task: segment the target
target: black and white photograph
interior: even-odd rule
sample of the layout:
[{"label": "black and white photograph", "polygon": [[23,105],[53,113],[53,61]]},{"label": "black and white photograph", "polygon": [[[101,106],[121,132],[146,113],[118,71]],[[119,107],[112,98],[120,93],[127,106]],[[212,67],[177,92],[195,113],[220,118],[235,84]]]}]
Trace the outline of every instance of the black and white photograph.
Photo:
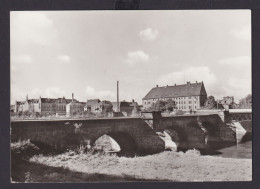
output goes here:
[{"label": "black and white photograph", "polygon": [[10,153],[10,183],[65,183],[162,181],[181,182],[252,181],[252,59],[251,10],[246,9],[224,10],[98,10],[10,11]]}]

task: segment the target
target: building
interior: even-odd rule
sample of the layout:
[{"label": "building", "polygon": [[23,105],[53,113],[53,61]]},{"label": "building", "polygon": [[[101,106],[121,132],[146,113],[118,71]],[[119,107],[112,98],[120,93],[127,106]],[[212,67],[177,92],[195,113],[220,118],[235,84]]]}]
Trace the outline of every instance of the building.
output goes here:
[{"label": "building", "polygon": [[84,110],[85,103],[77,101],[78,100],[74,100],[74,95],[72,92],[72,101],[68,104],[66,106],[66,116],[71,116],[79,114],[83,112]]},{"label": "building", "polygon": [[105,101],[101,101],[98,99],[91,99],[89,100],[88,100],[84,108],[84,111],[88,111],[94,113],[109,113],[113,112],[113,106],[111,102],[109,101],[103,100]]},{"label": "building", "polygon": [[94,113],[98,112],[99,111],[99,107],[98,103],[101,102],[99,99],[89,99],[89,101],[88,99],[84,108],[84,111],[88,111]]},{"label": "building", "polygon": [[170,100],[170,99],[176,102],[176,109],[186,111],[191,111],[189,110],[195,111],[201,108],[204,104],[207,98],[207,95],[203,82],[197,82],[196,80],[196,83],[192,83],[188,82],[186,84],[180,85],[168,86],[159,87],[158,85],[154,88],[151,89],[148,93],[142,100],[143,106],[143,110],[147,110],[152,104],[160,100],[165,101]]},{"label": "building", "polygon": [[[138,103],[133,100],[132,101],[132,102],[123,101],[119,102],[119,106],[120,112],[123,112],[126,116],[130,116],[133,112],[136,107],[137,111],[138,111],[139,108]],[[112,102],[113,107],[113,111],[116,112],[117,112],[118,107],[117,106],[117,102]]]},{"label": "building", "polygon": [[[28,95],[27,94],[25,101],[16,101],[14,107],[14,112],[17,113],[22,113],[27,112],[31,114],[39,113],[40,114],[44,116],[53,115],[57,114],[64,115],[66,114],[66,105],[72,102],[72,99],[66,99],[65,97],[61,98],[53,99],[55,98],[42,98],[41,96],[37,99],[28,99]],[[74,99],[74,102],[78,102],[78,101]]]},{"label": "building", "polygon": [[224,109],[229,110],[229,109],[238,108],[238,105],[235,103],[234,98],[233,96],[225,96],[227,97],[223,97],[223,99],[218,101],[219,104],[223,105]]}]

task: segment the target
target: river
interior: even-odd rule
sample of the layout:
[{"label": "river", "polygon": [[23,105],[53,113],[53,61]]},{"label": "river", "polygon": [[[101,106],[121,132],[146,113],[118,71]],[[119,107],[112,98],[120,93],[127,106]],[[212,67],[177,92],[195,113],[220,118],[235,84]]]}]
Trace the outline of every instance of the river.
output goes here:
[{"label": "river", "polygon": [[217,151],[221,153],[215,156],[218,156],[226,158],[244,158],[251,159],[252,157],[252,141],[244,141],[246,142],[241,142],[236,145],[224,148],[217,150]]}]

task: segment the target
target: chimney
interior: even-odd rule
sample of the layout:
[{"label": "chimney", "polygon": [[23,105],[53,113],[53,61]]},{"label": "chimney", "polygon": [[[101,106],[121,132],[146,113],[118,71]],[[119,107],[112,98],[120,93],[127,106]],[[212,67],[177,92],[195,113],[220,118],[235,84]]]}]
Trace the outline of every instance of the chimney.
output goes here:
[{"label": "chimney", "polygon": [[158,87],[158,85],[155,86]]},{"label": "chimney", "polygon": [[176,86],[176,82],[175,85],[173,86]]},{"label": "chimney", "polygon": [[197,81],[196,82],[197,84]]},{"label": "chimney", "polygon": [[117,112],[120,112],[119,99],[119,81],[117,81]]},{"label": "chimney", "polygon": [[26,102],[28,102],[28,93],[26,96]]},{"label": "chimney", "polygon": [[133,102],[135,102],[133,98],[132,101]]},{"label": "chimney", "polygon": [[72,93],[72,102],[74,102],[74,93]]}]

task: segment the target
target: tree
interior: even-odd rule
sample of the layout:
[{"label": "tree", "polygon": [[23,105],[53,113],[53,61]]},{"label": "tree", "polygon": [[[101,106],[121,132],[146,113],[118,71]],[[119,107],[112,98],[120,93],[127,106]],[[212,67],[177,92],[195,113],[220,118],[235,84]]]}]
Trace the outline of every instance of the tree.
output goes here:
[{"label": "tree", "polygon": [[39,112],[37,112],[35,113],[36,117],[37,118],[41,116]]},{"label": "tree", "polygon": [[217,109],[217,102],[215,100],[214,96],[209,96],[206,100],[204,104],[204,109]]},{"label": "tree", "polygon": [[132,116],[137,116],[139,114],[140,110],[138,105],[136,104],[134,104],[132,112]]},{"label": "tree", "polygon": [[29,116],[29,111],[27,110],[23,112],[23,114],[25,117]]},{"label": "tree", "polygon": [[173,111],[174,108],[175,110],[176,105],[175,101],[171,100],[164,101],[160,100],[158,101],[157,101],[151,105],[148,109],[148,110],[153,111],[161,111],[163,112],[167,110],[168,111]]},{"label": "tree", "polygon": [[24,112],[20,111],[18,113],[18,117],[21,117],[23,113]]},{"label": "tree", "polygon": [[176,102],[170,99],[171,100],[167,100],[166,103],[166,110],[169,110],[167,111],[172,112],[176,107]]},{"label": "tree", "polygon": [[242,98],[239,102],[239,108],[252,108],[252,95],[250,94],[248,95],[244,98]]}]

